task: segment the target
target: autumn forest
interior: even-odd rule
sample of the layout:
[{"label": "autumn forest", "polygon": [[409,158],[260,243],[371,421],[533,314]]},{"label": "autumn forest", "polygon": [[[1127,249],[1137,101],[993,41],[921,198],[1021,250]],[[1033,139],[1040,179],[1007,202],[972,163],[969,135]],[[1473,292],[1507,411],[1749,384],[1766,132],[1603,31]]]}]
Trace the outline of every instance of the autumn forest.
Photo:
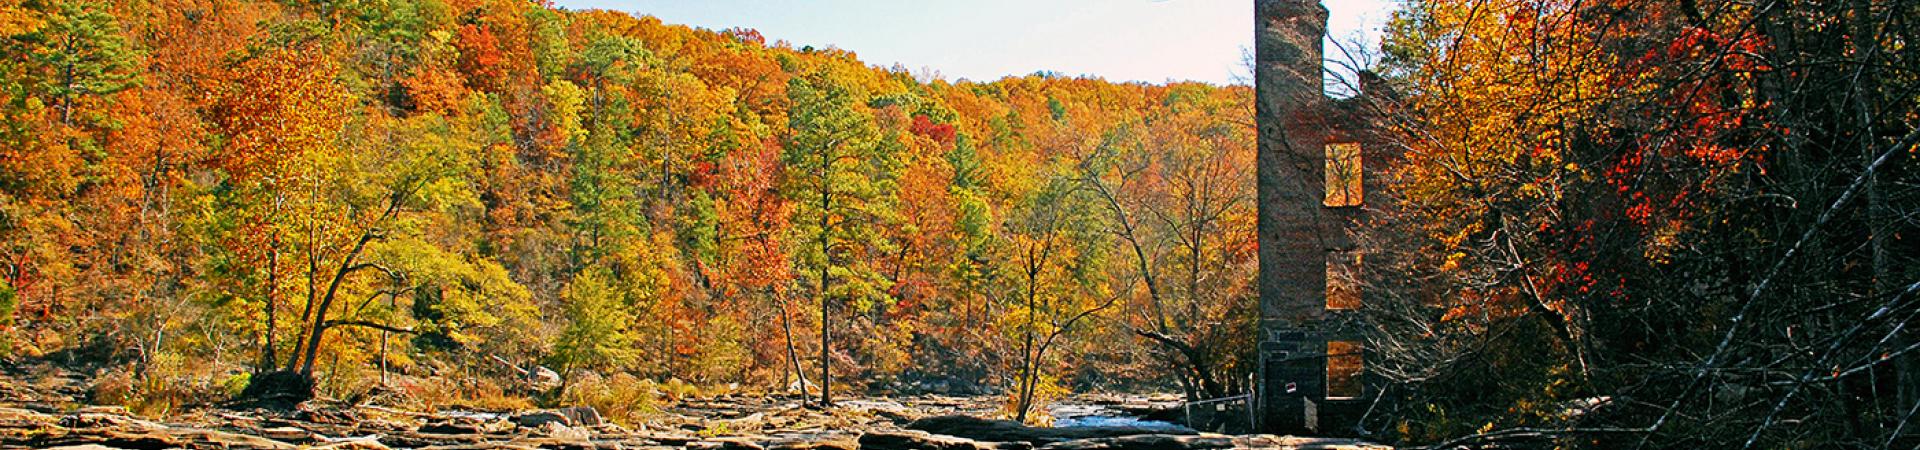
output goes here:
[{"label": "autumn forest", "polygon": [[[877,436],[971,435],[918,427],[926,402],[997,421],[1000,433],[1074,429],[1070,405],[1151,397],[1185,432],[1277,432],[1255,417],[1274,314],[1258,280],[1275,267],[1323,275],[1326,309],[1351,310],[1352,360],[1324,346],[1321,367],[1351,369],[1360,406],[1352,419],[1300,433],[1441,448],[1912,448],[1920,439],[1920,110],[1920,1],[1742,1],[1412,0],[1397,3],[1377,48],[1327,42],[1327,102],[1369,129],[1366,143],[1329,145],[1322,160],[1366,164],[1367,184],[1326,179],[1327,208],[1363,209],[1343,264],[1263,264],[1257,153],[1272,151],[1255,104],[1270,101],[1266,83],[1122,82],[1045,72],[978,82],[861,61],[857,49],[796,45],[748,28],[700,29],[630,12],[569,9],[523,0],[0,0],[0,395],[0,404],[53,415],[101,404],[127,415],[314,445],[372,432],[301,425],[305,438],[279,438],[229,415],[328,425],[318,414],[419,421],[373,445],[426,447],[454,423],[484,436],[492,413],[542,439],[671,443],[661,424],[680,419],[689,442],[746,434],[773,448],[784,429],[859,429],[843,437],[865,448],[885,448]],[[47,438],[0,434],[0,445],[94,444],[70,416]],[[1198,418],[1186,403],[1235,400],[1245,412]],[[539,410],[568,412],[559,432],[521,421]],[[715,402],[751,402],[763,412],[715,414]],[[607,423],[590,428],[568,408],[588,408]],[[1235,448],[1276,448],[1239,434]]]}]

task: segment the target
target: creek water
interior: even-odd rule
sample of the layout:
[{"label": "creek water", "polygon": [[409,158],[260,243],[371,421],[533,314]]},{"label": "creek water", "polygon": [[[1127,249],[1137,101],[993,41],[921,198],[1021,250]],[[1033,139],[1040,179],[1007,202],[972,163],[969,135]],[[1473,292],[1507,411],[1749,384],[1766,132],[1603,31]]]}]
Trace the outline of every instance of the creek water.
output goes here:
[{"label": "creek water", "polygon": [[1075,427],[1098,428],[1137,428],[1153,430],[1179,432],[1192,432],[1187,427],[1171,422],[1145,419],[1106,405],[1071,402],[1050,404],[1049,411],[1054,418],[1053,426],[1062,428]]}]

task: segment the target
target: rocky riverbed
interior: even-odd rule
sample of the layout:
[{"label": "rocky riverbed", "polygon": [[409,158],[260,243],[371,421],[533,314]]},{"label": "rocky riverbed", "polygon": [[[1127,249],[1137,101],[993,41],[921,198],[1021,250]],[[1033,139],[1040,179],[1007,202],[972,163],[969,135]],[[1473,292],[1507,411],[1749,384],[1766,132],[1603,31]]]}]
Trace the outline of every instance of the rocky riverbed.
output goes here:
[{"label": "rocky riverbed", "polygon": [[1199,433],[1168,422],[1141,420],[1124,414],[1171,401],[1140,397],[1082,396],[1051,406],[1060,427],[1029,427],[1010,421],[988,419],[998,407],[998,397],[957,397],[933,395],[849,399],[829,411],[806,407],[799,398],[779,395],[727,395],[671,402],[639,423],[624,426],[606,421],[592,408],[558,408],[508,412],[444,411],[410,411],[385,406],[318,400],[287,410],[204,407],[158,419],[140,418],[123,408],[82,405],[83,392],[73,388],[79,377],[54,378],[28,383],[16,378],[0,378],[0,448],[135,449],[283,449],[306,448],[349,449],[421,448],[426,449],[942,449],[1382,449],[1386,448],[1349,440],[1252,435],[1238,436]]}]

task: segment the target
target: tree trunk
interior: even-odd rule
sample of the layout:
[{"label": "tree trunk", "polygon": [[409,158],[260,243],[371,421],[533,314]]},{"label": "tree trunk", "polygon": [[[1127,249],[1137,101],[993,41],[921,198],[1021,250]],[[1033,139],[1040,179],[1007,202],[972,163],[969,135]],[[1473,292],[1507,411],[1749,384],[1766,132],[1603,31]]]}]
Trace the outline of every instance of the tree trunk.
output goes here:
[{"label": "tree trunk", "polygon": [[256,365],[256,371],[271,371],[278,361],[276,349],[277,319],[277,266],[279,251],[277,233],[269,246],[268,283],[264,308],[265,318],[265,327],[260,357]]},{"label": "tree trunk", "polygon": [[[1891,275],[1883,229],[1880,224],[1887,224],[1889,229],[1897,229],[1887,207],[1887,201],[1881,189],[1878,173],[1868,172],[1864,183],[1866,202],[1865,226],[1871,276],[1868,287],[1868,297],[1873,298],[1890,293]],[[1877,84],[1876,71],[1861,70],[1855,73],[1854,93],[1850,96],[1855,100],[1861,122],[1857,128],[1868,135],[1860,138],[1863,167],[1871,167],[1876,159],[1877,147],[1881,141],[1875,133],[1874,114],[1868,96],[1883,89]],[[1852,6],[1855,26],[1851,31],[1855,55],[1864,55],[1869,58],[1879,54],[1880,22],[1872,19],[1873,15],[1869,2],[1859,2]],[[1920,363],[1916,363],[1914,355],[1901,355],[1894,360],[1896,406],[1920,404]],[[1912,333],[1904,330],[1894,338],[1895,348],[1902,348],[1911,343]]]},{"label": "tree trunk", "polygon": [[781,319],[786,350],[791,372],[798,381],[801,392],[803,398],[810,397],[807,387],[808,382],[799,358],[793,335],[788,301],[784,296],[780,299],[781,313]]},{"label": "tree trunk", "polygon": [[298,372],[304,376],[311,377],[317,357],[317,351],[326,328],[327,314],[343,280],[356,269],[354,263],[370,241],[377,236],[371,228],[362,233],[352,250],[345,255],[330,281],[324,296],[319,299],[319,304],[310,323],[310,329],[303,355],[295,355],[303,361],[298,368]]},{"label": "tree trunk", "polygon": [[1022,364],[1016,402],[1016,421],[1025,423],[1031,406],[1032,394],[1036,380],[1037,362],[1033,351],[1034,343],[1035,316],[1037,315],[1037,279],[1040,263],[1037,259],[1045,257],[1044,251],[1037,253],[1031,247],[1028,249],[1026,307],[1027,322],[1023,333],[1024,337],[1021,351]]},{"label": "tree trunk", "polygon": [[[307,280],[308,294],[304,302],[300,325],[307,326],[319,323],[312,318],[318,294],[318,283],[319,261],[318,247],[319,241],[318,234],[318,226],[310,224],[307,230],[307,257],[308,261]],[[291,353],[284,371],[296,371],[302,360],[302,350],[307,344],[308,333],[297,333],[295,345],[291,349]],[[309,203],[318,204],[318,189],[309,187]]]},{"label": "tree trunk", "polygon": [[[379,363],[380,379],[380,385],[384,387],[388,382],[388,360],[387,356],[389,344],[389,330],[381,329],[380,332]],[[389,299],[389,310],[394,310],[397,306],[397,299],[398,291],[388,293]]]},{"label": "tree trunk", "polygon": [[824,291],[828,277],[828,269],[824,264],[820,271],[820,281],[822,289],[820,296],[820,366],[822,383],[821,406],[827,408],[832,406],[831,391],[830,354],[830,339],[828,301],[829,297]]},{"label": "tree trunk", "polygon": [[823,152],[820,180],[820,239],[821,263],[818,275],[818,292],[820,315],[820,366],[822,383],[821,408],[832,408],[831,390],[829,310],[830,296],[828,291],[831,261],[830,246],[831,239],[830,204],[831,186],[828,179],[832,174],[833,152],[829,149]]}]

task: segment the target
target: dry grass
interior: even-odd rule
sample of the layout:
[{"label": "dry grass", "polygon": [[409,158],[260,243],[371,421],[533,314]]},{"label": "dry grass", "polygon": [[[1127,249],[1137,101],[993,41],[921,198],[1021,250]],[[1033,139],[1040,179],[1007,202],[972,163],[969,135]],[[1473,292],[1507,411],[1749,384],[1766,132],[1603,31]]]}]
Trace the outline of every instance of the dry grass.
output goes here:
[{"label": "dry grass", "polygon": [[562,393],[559,402],[564,405],[592,407],[609,420],[625,426],[634,426],[641,422],[646,415],[658,412],[658,404],[663,394],[673,398],[698,389],[677,380],[671,380],[665,385],[657,384],[650,380],[643,380],[622,372],[607,378],[589,373],[575,377]]}]

